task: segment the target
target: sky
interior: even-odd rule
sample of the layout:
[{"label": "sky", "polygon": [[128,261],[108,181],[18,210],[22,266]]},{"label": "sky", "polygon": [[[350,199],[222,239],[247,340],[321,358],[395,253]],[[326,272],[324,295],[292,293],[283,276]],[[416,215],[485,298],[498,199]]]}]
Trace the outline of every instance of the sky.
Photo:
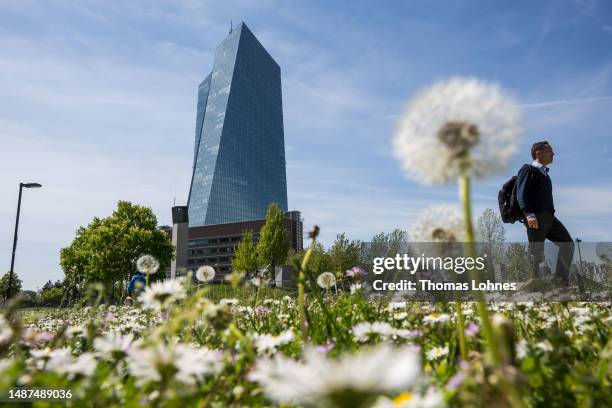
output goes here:
[{"label": "sky", "polygon": [[[78,226],[111,214],[119,199],[151,207],[162,225],[171,223],[171,205],[186,205],[191,173],[198,83],[211,71],[215,48],[227,34],[231,25],[244,21],[281,67],[289,208],[303,212],[305,230],[319,224],[322,242],[328,246],[343,231],[350,239],[369,240],[374,234],[399,228],[409,230],[416,214],[431,204],[458,203],[457,185],[426,187],[406,177],[393,155],[391,140],[400,115],[416,92],[435,82],[457,76],[474,77],[499,83],[518,101],[522,114],[520,151],[506,170],[473,184],[474,216],[489,208],[497,209],[497,190],[530,158],[529,149],[533,141],[548,140],[557,153],[551,169],[557,214],[573,236],[587,241],[612,241],[612,184],[610,180],[612,112],[612,3],[604,1],[305,1],[284,0],[202,1],[47,1],[5,0],[0,3],[0,261],[0,271],[9,270],[19,182],[40,182],[44,188],[24,190],[15,270],[29,290],[63,277],[59,262],[59,250],[69,245]],[[523,225],[506,225],[506,240],[525,240]]]}]

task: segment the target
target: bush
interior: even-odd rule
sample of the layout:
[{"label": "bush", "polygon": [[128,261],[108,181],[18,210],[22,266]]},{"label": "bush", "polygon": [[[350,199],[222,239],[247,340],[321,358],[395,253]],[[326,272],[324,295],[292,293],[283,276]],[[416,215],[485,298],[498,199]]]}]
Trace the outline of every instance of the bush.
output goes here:
[{"label": "bush", "polygon": [[64,293],[62,288],[56,287],[49,287],[51,288],[46,288],[41,291],[40,296],[41,303],[46,306],[56,306],[60,305]]}]

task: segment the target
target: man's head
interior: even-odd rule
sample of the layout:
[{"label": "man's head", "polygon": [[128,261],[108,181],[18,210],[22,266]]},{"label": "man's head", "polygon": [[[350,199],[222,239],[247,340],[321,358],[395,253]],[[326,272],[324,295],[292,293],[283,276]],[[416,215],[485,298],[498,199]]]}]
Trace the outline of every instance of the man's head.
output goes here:
[{"label": "man's head", "polygon": [[553,158],[554,154],[552,147],[546,140],[541,142],[537,142],[532,145],[531,152],[532,158],[540,163],[545,166],[553,162]]}]

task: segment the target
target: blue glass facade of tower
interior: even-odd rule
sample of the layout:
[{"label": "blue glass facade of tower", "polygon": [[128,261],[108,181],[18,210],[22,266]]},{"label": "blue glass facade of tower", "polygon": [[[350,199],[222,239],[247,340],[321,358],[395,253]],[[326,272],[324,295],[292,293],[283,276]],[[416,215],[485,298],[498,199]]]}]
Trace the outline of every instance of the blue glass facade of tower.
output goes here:
[{"label": "blue glass facade of tower", "polygon": [[190,227],[259,219],[264,219],[268,205],[274,202],[287,212],[287,195],[280,67],[262,46],[245,24],[241,23],[217,48],[212,73],[199,85],[196,124],[193,172],[188,202],[189,220]]}]

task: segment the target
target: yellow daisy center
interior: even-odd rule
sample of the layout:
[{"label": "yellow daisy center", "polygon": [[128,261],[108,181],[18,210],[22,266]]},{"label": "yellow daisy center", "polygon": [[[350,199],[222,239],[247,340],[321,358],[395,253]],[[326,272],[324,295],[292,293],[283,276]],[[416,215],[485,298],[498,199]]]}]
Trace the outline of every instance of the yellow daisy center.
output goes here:
[{"label": "yellow daisy center", "polygon": [[413,396],[413,394],[409,392],[403,392],[393,399],[393,402],[395,406],[399,406],[406,402],[411,400]]}]

